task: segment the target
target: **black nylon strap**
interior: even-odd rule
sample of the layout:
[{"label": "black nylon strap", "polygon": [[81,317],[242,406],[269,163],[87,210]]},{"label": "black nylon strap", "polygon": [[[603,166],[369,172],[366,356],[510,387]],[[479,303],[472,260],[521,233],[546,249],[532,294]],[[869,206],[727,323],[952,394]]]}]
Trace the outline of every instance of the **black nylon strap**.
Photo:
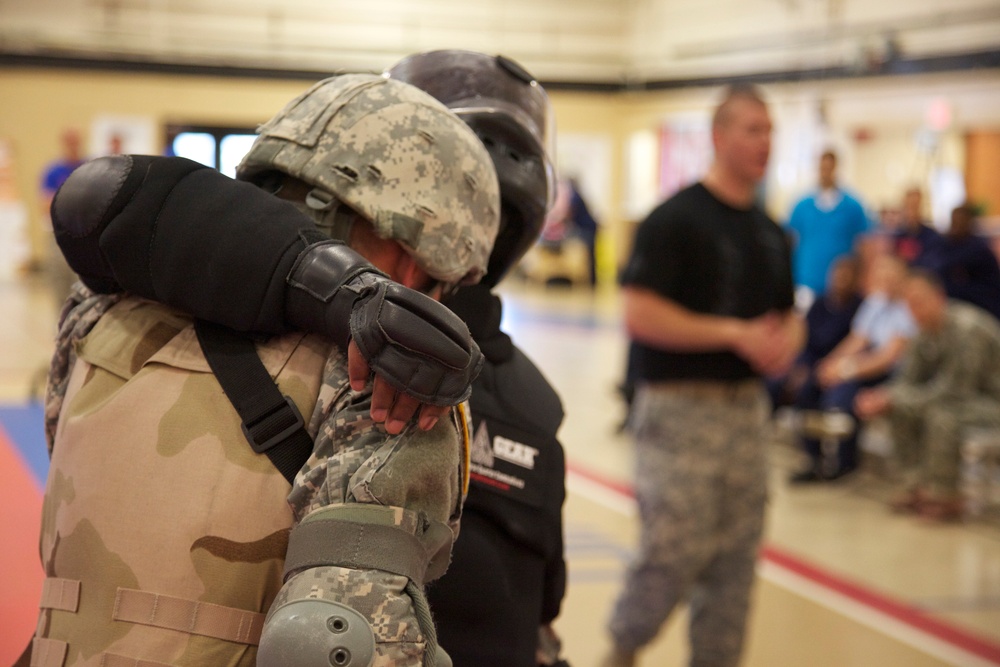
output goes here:
[{"label": "black nylon strap", "polygon": [[207,361],[231,403],[241,418],[243,431],[252,449],[258,453],[264,453],[290,484],[313,451],[313,442],[306,431],[303,417],[292,400],[282,395],[261,361],[251,339],[230,329],[198,319],[195,323],[196,333]]}]

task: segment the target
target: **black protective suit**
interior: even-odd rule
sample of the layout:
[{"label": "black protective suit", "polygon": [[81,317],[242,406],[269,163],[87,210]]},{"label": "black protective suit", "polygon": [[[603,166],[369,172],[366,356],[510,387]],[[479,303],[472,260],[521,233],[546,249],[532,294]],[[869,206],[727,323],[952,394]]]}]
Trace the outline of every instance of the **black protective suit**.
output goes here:
[{"label": "black protective suit", "polygon": [[472,388],[471,409],[474,425],[471,482],[449,572],[428,587],[428,597],[438,625],[439,642],[448,652],[457,667],[533,667],[540,624],[548,624],[558,615],[566,584],[561,513],[564,496],[565,465],[563,451],[555,435],[564,415],[560,399],[536,367],[500,328],[502,302],[484,285],[460,289],[446,304],[465,321],[487,360]]}]

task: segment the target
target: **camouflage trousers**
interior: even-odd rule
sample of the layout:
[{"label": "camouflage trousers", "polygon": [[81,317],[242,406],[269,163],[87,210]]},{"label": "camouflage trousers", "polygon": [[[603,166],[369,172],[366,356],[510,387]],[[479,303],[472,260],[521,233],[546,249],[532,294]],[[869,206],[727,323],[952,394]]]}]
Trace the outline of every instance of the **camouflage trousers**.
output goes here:
[{"label": "camouflage trousers", "polygon": [[617,648],[631,652],[652,641],[678,602],[688,600],[690,608],[691,665],[720,667],[737,664],[742,648],[758,545],[762,534],[767,493],[767,472],[764,430],[769,415],[769,400],[760,381],[736,382],[673,382],[640,386],[635,399],[633,428],[636,446],[636,490],[641,522],[641,541],[608,625]]},{"label": "camouflage trousers", "polygon": [[924,487],[933,492],[943,494],[954,494],[958,492],[960,472],[961,446],[964,432],[967,428],[1000,426],[1000,402],[990,397],[976,397],[930,404],[894,405],[889,415],[896,460],[908,484]]}]

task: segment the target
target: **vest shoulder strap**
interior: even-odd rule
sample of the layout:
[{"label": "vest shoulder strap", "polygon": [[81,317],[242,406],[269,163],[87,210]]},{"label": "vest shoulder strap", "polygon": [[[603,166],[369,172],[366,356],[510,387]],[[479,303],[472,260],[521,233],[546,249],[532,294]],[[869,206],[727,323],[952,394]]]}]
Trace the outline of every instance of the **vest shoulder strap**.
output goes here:
[{"label": "vest shoulder strap", "polygon": [[291,483],[312,452],[313,442],[306,430],[303,417],[291,398],[282,394],[258,355],[252,339],[231,329],[197,319],[195,326],[197,337],[210,367],[241,419],[243,432],[254,452],[265,454],[282,475]]}]

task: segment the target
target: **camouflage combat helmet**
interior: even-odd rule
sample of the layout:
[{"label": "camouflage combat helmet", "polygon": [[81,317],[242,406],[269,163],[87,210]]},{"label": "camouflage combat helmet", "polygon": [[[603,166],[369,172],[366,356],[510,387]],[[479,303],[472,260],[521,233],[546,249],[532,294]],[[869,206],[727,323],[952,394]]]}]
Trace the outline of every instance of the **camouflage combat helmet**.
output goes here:
[{"label": "camouflage combat helmet", "polygon": [[494,163],[501,190],[503,218],[484,282],[494,286],[537,240],[555,194],[553,161],[554,119],[547,93],[525,69],[509,58],[462,50],[440,50],[410,55],[386,71],[387,76],[415,85],[443,103],[470,126],[484,143]]},{"label": "camouflage combat helmet", "polygon": [[239,179],[253,181],[275,171],[293,176],[313,187],[303,205],[327,232],[341,238],[346,229],[334,222],[344,205],[370,222],[379,236],[400,242],[428,275],[446,284],[473,284],[483,277],[500,222],[499,187],[490,157],[476,135],[438,101],[411,85],[376,75],[349,74],[322,80],[297,98],[259,129],[259,136],[236,171]]}]

